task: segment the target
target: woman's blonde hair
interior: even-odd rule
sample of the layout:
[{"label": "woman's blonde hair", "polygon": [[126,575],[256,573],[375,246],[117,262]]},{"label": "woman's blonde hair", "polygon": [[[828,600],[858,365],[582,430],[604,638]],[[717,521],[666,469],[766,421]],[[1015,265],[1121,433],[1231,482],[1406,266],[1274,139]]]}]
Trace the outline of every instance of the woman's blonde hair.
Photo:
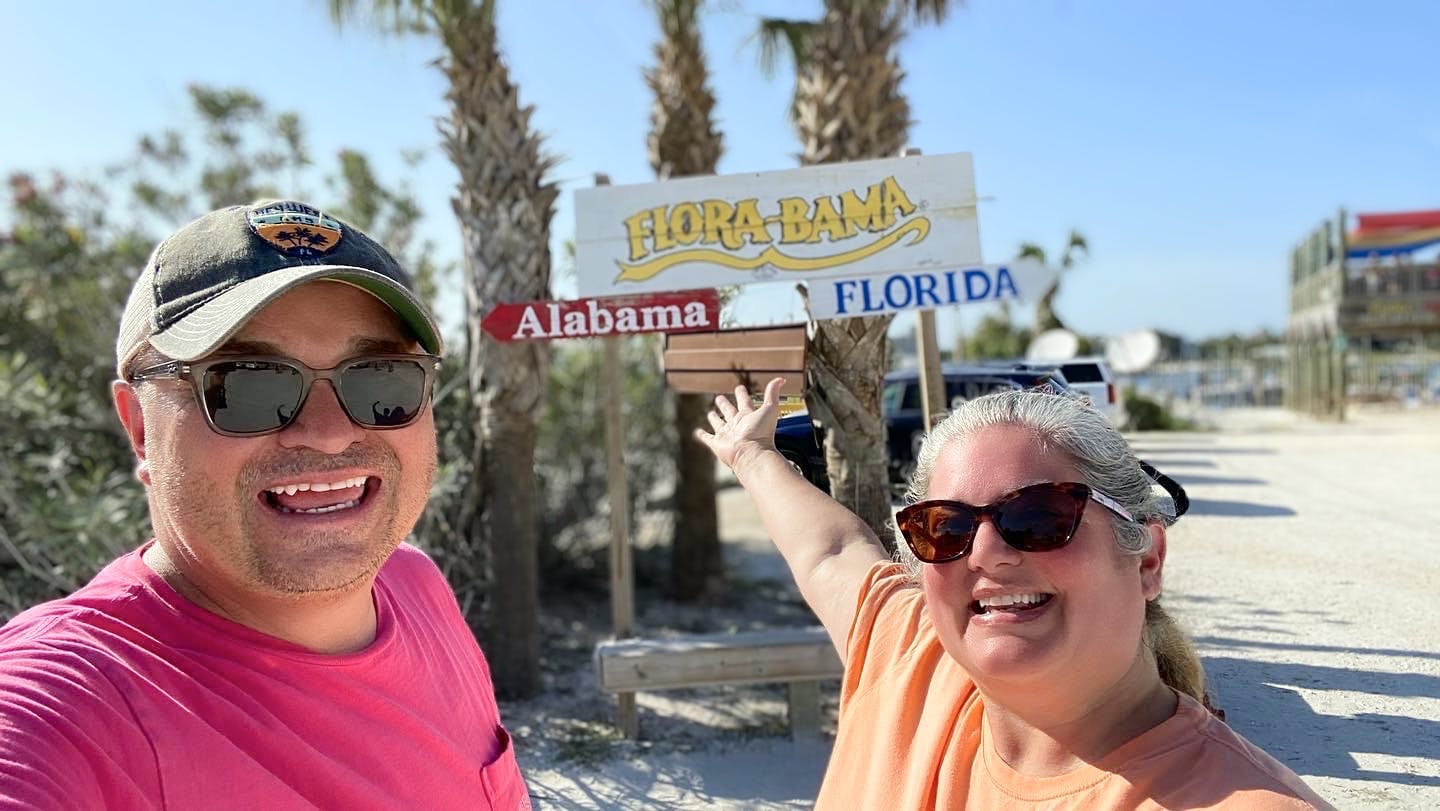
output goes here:
[{"label": "woman's blonde hair", "polygon": [[[1175,517],[1172,501],[1157,491],[1123,437],[1100,412],[1076,398],[1030,390],[1002,392],[968,400],[930,432],[919,450],[914,473],[904,499],[910,504],[929,498],[930,481],[940,452],[952,442],[993,426],[1018,425],[1034,431],[1047,446],[1053,445],[1071,459],[1085,483],[1117,500],[1136,520],[1131,523],[1108,511],[1117,547],[1126,554],[1139,555],[1150,550],[1151,538],[1147,523],[1172,524]],[[1203,668],[1187,635],[1163,608],[1158,597],[1146,604],[1143,641],[1154,655],[1163,681],[1174,689],[1205,702],[1205,680]],[[897,533],[897,551],[903,561],[917,577],[921,565]]]}]

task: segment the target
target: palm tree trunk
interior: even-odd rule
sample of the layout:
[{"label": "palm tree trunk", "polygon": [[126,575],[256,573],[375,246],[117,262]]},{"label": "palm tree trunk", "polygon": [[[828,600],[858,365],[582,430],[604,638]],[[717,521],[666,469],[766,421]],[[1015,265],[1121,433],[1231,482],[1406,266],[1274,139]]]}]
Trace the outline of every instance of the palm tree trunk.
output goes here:
[{"label": "palm tree trunk", "polygon": [[679,436],[674,534],[671,561],[671,584],[673,595],[678,600],[694,600],[713,592],[724,570],[719,535],[714,455],[691,434],[696,427],[708,427],[705,417],[713,401],[709,396],[697,394],[676,394],[675,399],[675,423]]},{"label": "palm tree trunk", "polygon": [[[714,97],[708,86],[708,71],[700,37],[698,0],[661,0],[655,4],[663,38],[655,46],[656,65],[646,71],[644,77],[654,96],[647,146],[651,165],[659,179],[715,173],[724,142],[713,121]],[[711,594],[724,573],[718,526],[713,455],[691,435],[696,427],[709,427],[704,417],[713,401],[705,395],[675,394],[674,399],[675,429],[678,435],[674,526],[671,561],[671,595],[679,601],[694,601]]]},{"label": "palm tree trunk", "polygon": [[461,176],[453,204],[462,235],[471,371],[471,399],[476,417],[476,492],[479,541],[488,558],[489,605],[482,618],[471,612],[472,626],[478,624],[499,695],[514,698],[534,696],[541,688],[539,665],[537,484],[534,469],[534,450],[548,367],[548,347],[543,343],[499,344],[478,328],[482,314],[495,304],[545,298],[550,268],[549,226],[553,217],[556,188],[544,178],[553,163],[528,125],[532,108],[522,107],[499,50],[492,2],[454,5],[434,17],[446,51],[440,65],[448,77],[451,115],[441,126],[446,150]]},{"label": "palm tree trunk", "polygon": [[[795,113],[806,165],[896,156],[908,140],[909,106],[899,87],[903,73],[894,52],[902,34],[901,22],[885,3],[829,0],[797,82]],[[881,414],[880,394],[887,363],[887,331],[891,315],[817,322],[807,355],[808,407],[826,427],[826,455],[832,495],[865,521],[888,546],[893,545],[884,423]]]}]

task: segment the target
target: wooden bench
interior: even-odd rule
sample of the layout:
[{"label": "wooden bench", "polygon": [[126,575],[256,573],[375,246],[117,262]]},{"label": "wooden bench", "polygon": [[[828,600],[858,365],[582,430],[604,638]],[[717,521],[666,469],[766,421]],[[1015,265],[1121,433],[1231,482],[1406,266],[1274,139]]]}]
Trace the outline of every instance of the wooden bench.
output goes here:
[{"label": "wooden bench", "polygon": [[692,635],[663,639],[626,639],[603,642],[596,647],[595,658],[600,689],[608,692],[625,693],[718,685],[775,682],[787,682],[788,723],[793,740],[818,738],[820,721],[820,698],[818,681],[842,677],[843,666],[829,636],[821,626],[719,634]]}]

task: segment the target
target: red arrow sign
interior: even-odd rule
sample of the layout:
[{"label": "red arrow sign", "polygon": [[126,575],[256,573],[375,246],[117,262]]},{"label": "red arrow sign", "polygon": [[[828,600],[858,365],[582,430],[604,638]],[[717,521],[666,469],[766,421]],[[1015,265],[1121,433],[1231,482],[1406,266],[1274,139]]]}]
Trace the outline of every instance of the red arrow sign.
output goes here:
[{"label": "red arrow sign", "polygon": [[481,327],[498,341],[545,340],[661,332],[676,333],[717,330],[719,326],[719,296],[717,290],[710,289],[561,301],[543,301],[497,304],[482,318]]}]

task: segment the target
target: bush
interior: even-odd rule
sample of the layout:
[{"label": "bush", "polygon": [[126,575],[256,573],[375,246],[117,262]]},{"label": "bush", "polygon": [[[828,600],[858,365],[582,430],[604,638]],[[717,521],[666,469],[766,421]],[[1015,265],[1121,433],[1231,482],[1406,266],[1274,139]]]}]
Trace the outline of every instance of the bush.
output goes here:
[{"label": "bush", "polygon": [[1136,431],[1182,431],[1195,430],[1195,425],[1189,421],[1177,416],[1163,403],[1141,394],[1133,388],[1127,388],[1124,392],[1127,430]]}]

